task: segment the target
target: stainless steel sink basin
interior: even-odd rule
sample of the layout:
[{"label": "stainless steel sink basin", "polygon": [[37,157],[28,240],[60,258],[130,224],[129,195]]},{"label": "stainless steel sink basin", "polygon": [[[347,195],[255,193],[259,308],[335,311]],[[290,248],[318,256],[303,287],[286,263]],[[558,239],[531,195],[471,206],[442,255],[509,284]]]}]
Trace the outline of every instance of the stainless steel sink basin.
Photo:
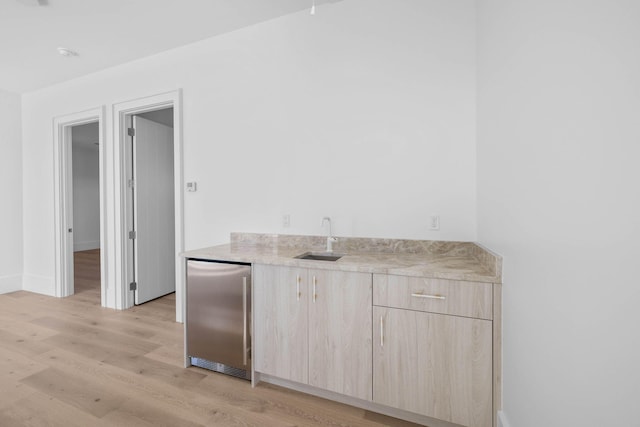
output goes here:
[{"label": "stainless steel sink basin", "polygon": [[345,255],[343,254],[324,252],[306,252],[296,256],[294,258],[308,260],[333,261],[336,261]]}]

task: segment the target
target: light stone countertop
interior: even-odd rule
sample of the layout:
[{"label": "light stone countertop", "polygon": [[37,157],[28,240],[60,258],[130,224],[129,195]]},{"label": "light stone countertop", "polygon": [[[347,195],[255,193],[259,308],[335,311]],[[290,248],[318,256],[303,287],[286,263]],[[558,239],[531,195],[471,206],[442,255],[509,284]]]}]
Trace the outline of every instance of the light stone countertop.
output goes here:
[{"label": "light stone countertop", "polygon": [[352,238],[339,237],[334,246],[334,253],[345,255],[337,261],[296,260],[296,256],[308,251],[323,252],[326,237],[239,233],[231,233],[231,243],[222,245],[188,251],[180,255],[185,258],[278,265],[307,268],[387,274],[407,276],[493,283],[501,283],[502,258],[476,243],[468,242],[419,241],[413,240]]}]

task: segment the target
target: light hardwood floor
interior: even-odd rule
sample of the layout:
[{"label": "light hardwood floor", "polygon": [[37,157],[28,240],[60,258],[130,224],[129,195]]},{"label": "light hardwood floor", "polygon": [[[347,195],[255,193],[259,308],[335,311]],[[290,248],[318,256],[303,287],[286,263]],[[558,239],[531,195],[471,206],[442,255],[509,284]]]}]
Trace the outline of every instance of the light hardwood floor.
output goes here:
[{"label": "light hardwood floor", "polygon": [[175,322],[175,298],[173,294],[125,311],[116,311],[100,307],[98,251],[87,251],[76,254],[75,296],[59,299],[22,291],[0,295],[0,426],[80,426],[262,426],[416,426],[407,422],[265,384],[252,389],[249,382],[197,368],[183,369],[183,326]]}]

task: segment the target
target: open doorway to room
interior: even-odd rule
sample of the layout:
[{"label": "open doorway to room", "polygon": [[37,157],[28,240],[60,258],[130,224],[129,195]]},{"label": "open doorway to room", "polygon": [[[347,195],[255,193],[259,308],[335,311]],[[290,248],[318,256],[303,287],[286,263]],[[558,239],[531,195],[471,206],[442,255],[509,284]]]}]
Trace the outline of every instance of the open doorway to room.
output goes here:
[{"label": "open doorway to room", "polygon": [[[106,233],[105,196],[106,170],[104,166],[105,153],[103,145],[103,128],[104,108],[96,108],[91,110],[84,111],[54,118],[54,178],[55,256],[56,260],[55,295],[59,297],[67,297],[87,288],[91,289],[90,296],[96,304],[107,306],[106,293]],[[80,255],[76,261],[76,254],[89,251],[93,252]]]},{"label": "open doorway to room", "polygon": [[185,262],[178,256],[184,249],[184,207],[181,90],[168,92],[113,104],[114,135],[114,184],[115,239],[114,250],[115,286],[106,293],[115,298],[115,308],[124,309],[155,299],[162,303],[169,303],[175,307],[176,321],[183,322],[184,302]]},{"label": "open doorway to room", "polygon": [[99,163],[99,126],[98,121],[71,127],[71,134],[72,157],[71,162],[72,168],[73,252],[74,275],[73,282],[74,286],[73,293],[78,297],[100,304],[101,292],[100,239],[100,186]]}]

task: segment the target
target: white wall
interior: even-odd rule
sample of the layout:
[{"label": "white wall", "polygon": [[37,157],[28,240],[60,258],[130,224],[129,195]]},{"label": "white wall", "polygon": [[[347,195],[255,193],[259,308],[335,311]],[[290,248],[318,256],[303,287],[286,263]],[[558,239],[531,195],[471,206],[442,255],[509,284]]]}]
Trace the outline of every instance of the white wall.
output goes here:
[{"label": "white wall", "polygon": [[[44,293],[54,293],[53,221],[43,221],[40,212],[53,212],[51,117],[107,104],[106,130],[107,169],[113,166],[111,104],[183,87],[185,181],[197,181],[197,193],[185,193],[186,249],[226,242],[230,231],[277,232],[319,234],[322,216],[331,215],[336,235],[454,240],[475,240],[475,1],[467,0],[440,1],[436,0],[352,0],[319,7],[315,17],[304,11],[25,95],[23,99],[25,167],[24,177],[25,223],[25,288]],[[433,213],[441,215],[441,232],[428,232],[428,216]],[[291,214],[291,228],[281,228],[281,215]],[[107,203],[112,203],[113,183],[107,183]],[[111,221],[115,212],[109,211],[107,221]]]},{"label": "white wall", "polygon": [[73,198],[73,227],[74,251],[80,251],[100,248],[100,210],[99,177],[99,157],[98,146],[94,144],[98,139],[98,123],[92,123],[72,128]]},{"label": "white wall", "polygon": [[21,99],[19,95],[0,90],[0,148],[1,152],[0,161],[0,294],[22,289],[22,269],[23,251],[22,236],[22,161],[21,138]]},{"label": "white wall", "polygon": [[530,1],[479,1],[478,42],[478,240],[504,256],[504,411],[512,427],[631,426],[640,423],[640,365],[640,309],[640,278],[637,267],[640,256],[640,54],[640,2],[600,0]]}]

